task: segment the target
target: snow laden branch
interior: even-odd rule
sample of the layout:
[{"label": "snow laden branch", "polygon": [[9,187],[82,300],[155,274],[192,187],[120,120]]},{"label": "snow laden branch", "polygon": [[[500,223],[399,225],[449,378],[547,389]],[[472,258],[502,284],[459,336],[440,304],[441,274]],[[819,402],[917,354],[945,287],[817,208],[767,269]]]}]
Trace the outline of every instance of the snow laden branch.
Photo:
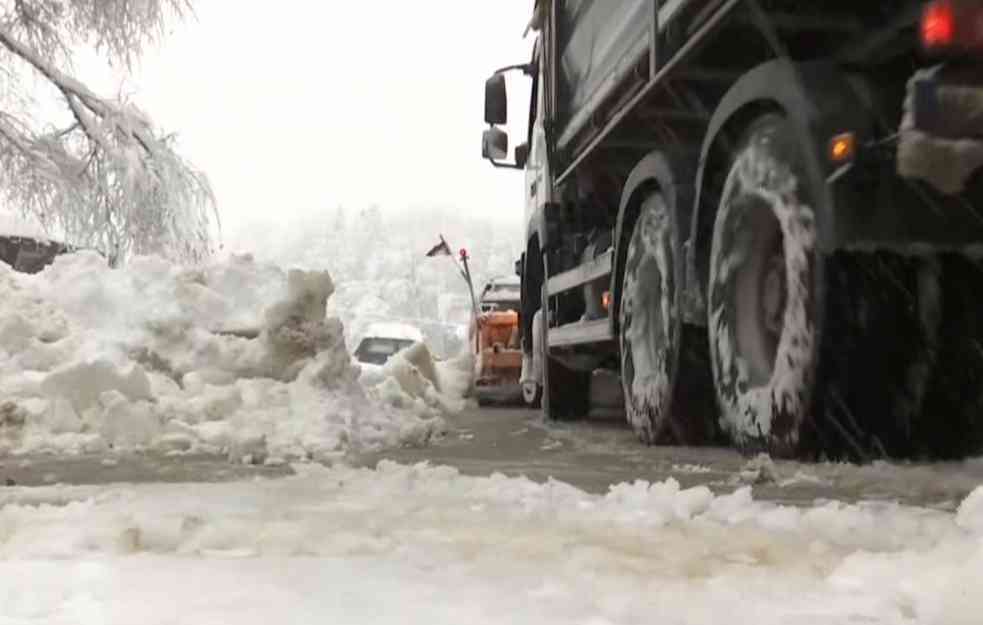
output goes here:
[{"label": "snow laden branch", "polygon": [[[217,220],[214,197],[206,177],[181,158],[174,149],[174,136],[159,134],[148,117],[131,103],[100,97],[57,65],[71,66],[70,50],[87,42],[108,54],[109,58],[129,65],[145,44],[159,37],[167,11],[178,15],[189,6],[179,1],[76,0],[71,2],[15,0],[0,20],[0,61],[16,60],[51,86],[69,113],[63,127],[31,123],[25,108],[9,102],[24,102],[5,92],[0,117],[0,201],[38,219],[44,228],[62,233],[70,243],[102,250],[116,263],[133,254],[159,254],[175,260],[198,262],[210,253],[212,219]],[[8,91],[19,87],[16,76],[6,84]]]},{"label": "snow laden branch", "polygon": [[113,62],[118,62],[128,67],[138,58],[146,45],[158,42],[164,34],[164,27],[169,18],[182,18],[192,13],[191,0],[0,0],[0,25],[6,32],[29,48],[38,52],[56,63],[71,62],[72,50],[82,46],[91,46],[108,57]]}]

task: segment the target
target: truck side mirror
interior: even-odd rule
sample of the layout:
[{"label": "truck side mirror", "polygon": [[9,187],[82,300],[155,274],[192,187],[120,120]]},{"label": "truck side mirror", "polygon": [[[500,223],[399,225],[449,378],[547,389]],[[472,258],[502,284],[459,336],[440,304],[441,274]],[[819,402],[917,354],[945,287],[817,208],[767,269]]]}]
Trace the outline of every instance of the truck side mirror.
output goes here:
[{"label": "truck side mirror", "polygon": [[529,151],[529,147],[528,143],[523,143],[515,147],[515,163],[518,168],[524,168],[528,159]]},{"label": "truck side mirror", "polygon": [[485,122],[491,125],[503,125],[507,123],[507,93],[504,75],[500,74],[495,74],[486,81],[485,86]]},{"label": "truck side mirror", "polygon": [[495,126],[484,131],[482,137],[482,154],[483,158],[491,160],[502,160],[506,158],[508,154],[508,134]]}]

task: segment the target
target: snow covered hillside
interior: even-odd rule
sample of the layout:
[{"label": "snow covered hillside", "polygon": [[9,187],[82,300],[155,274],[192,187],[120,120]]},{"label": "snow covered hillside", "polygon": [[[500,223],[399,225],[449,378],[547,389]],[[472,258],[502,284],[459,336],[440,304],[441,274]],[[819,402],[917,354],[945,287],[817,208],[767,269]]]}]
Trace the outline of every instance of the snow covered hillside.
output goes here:
[{"label": "snow covered hillside", "polygon": [[182,268],[153,257],[136,257],[124,269],[110,270],[96,253],[86,252],[60,257],[40,275],[19,274],[0,262],[0,453],[57,452],[94,452],[150,448],[169,453],[220,452],[237,461],[277,463],[304,459],[332,460],[352,450],[424,442],[442,428],[441,415],[457,406],[410,366],[383,388],[363,389],[345,343],[342,322],[324,313],[335,286],[327,271],[284,270],[240,255],[196,269]]},{"label": "snow covered hillside", "polygon": [[560,482],[542,484],[497,475],[471,479],[447,467],[407,466],[384,462],[375,470],[306,465],[299,476],[278,480],[196,485],[191,497],[187,486],[164,484],[134,486],[9,488],[0,497],[0,622],[20,624],[297,623],[554,624],[602,625],[642,623],[823,625],[837,623],[969,625],[978,621],[983,605],[978,573],[983,569],[983,488],[975,490],[954,514],[887,504],[822,504],[802,509],[755,501],[748,486],[726,496],[713,496],[705,486],[682,491],[675,482],[619,484],[603,496],[590,495]]}]

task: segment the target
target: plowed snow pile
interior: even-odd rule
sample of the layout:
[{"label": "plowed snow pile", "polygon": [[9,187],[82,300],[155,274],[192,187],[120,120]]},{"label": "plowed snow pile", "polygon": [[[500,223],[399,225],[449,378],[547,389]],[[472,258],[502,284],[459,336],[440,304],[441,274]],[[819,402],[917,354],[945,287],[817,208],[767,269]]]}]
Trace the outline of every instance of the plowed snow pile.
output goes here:
[{"label": "plowed snow pile", "polygon": [[304,465],[297,476],[277,480],[195,485],[154,484],[137,486],[16,488],[0,489],[0,622],[60,624],[203,623],[485,624],[586,625],[662,623],[687,624],[825,625],[830,623],[967,625],[979,623],[983,607],[983,486],[963,501],[956,514],[881,503],[850,505],[831,503],[798,509],[754,500],[749,487],[718,497],[705,487],[682,490],[676,482],[619,484],[600,497],[559,482],[537,484],[523,478],[465,477],[448,467],[404,466],[383,462],[376,470]]},{"label": "plowed snow pile", "polygon": [[416,402],[399,383],[388,394],[364,393],[346,348],[340,320],[325,317],[325,304],[335,288],[327,272],[284,271],[242,255],[198,269],[179,268],[157,258],[135,258],[125,269],[111,270],[94,252],[59,257],[41,274],[24,276],[0,262],[0,454],[38,452],[72,453],[151,448],[171,453],[200,452],[228,453],[235,461],[270,462],[305,459],[331,460],[353,450],[426,441],[442,424],[440,416],[453,403],[436,393]]},{"label": "plowed snow pile", "polygon": [[419,342],[393,355],[382,367],[366,367],[360,378],[361,383],[367,387],[369,395],[391,405],[421,411],[436,410],[442,413],[451,413],[461,411],[466,404],[462,398],[470,391],[474,358],[468,350],[449,360],[436,362],[424,343]]}]

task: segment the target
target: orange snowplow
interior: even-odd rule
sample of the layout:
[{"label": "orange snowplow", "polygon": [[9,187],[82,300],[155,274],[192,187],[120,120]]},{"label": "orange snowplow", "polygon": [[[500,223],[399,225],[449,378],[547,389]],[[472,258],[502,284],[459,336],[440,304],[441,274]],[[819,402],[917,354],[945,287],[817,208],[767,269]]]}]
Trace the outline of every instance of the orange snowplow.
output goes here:
[{"label": "orange snowplow", "polygon": [[517,279],[501,278],[491,280],[485,288],[480,299],[480,312],[472,327],[473,348],[476,356],[475,394],[479,404],[498,403],[518,403],[521,399],[520,379],[522,360],[522,354],[519,338],[519,285]]},{"label": "orange snowplow", "polygon": [[[520,282],[517,276],[492,278],[485,286],[479,299],[475,297],[469,265],[469,257],[466,249],[461,249],[459,253],[460,265],[455,262],[470,291],[473,313],[469,334],[469,341],[475,358],[474,394],[480,406],[492,403],[519,403],[523,399],[520,381],[522,369],[522,352],[519,338]],[[454,256],[448,243],[441,234],[439,242],[426,253],[426,257]]]}]

